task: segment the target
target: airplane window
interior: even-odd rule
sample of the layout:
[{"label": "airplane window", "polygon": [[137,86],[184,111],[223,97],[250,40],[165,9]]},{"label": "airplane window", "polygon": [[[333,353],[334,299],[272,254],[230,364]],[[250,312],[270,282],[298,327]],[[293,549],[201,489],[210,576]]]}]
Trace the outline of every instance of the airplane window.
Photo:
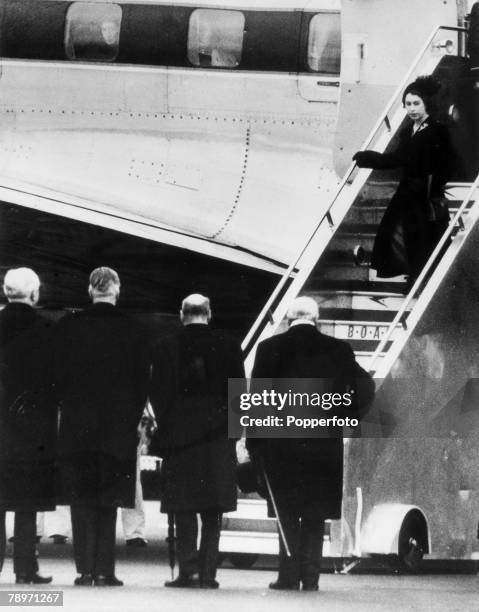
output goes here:
[{"label": "airplane window", "polygon": [[191,15],[189,23],[188,42],[188,59],[195,66],[207,67],[234,68],[238,66],[241,60],[245,19],[243,14],[239,11],[207,9],[196,9]]},{"label": "airplane window", "polygon": [[73,3],[67,11],[65,31],[65,52],[68,59],[84,61],[99,61],[106,62],[115,60],[119,50],[119,39],[122,13],[120,5],[107,3]]},{"label": "airplane window", "polygon": [[340,70],[341,44],[340,13],[319,13],[311,19],[309,28],[308,47],[308,66],[311,71],[330,74],[339,74]]}]

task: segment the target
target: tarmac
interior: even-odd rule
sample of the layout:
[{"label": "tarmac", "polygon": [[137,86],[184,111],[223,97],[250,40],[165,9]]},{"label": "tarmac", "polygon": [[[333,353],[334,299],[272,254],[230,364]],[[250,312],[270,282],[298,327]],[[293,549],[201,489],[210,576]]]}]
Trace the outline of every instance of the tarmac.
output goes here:
[{"label": "tarmac", "polygon": [[276,578],[276,558],[262,555],[252,569],[242,570],[233,568],[226,559],[218,570],[219,590],[183,589],[168,589],[163,586],[171,577],[165,540],[166,522],[160,514],[156,503],[149,503],[147,514],[149,545],[145,548],[126,547],[121,532],[121,520],[118,527],[117,562],[116,575],[126,583],[123,587],[73,587],[73,581],[76,575],[71,544],[56,545],[46,536],[39,545],[40,572],[44,575],[54,575],[53,583],[45,587],[26,586],[14,587],[10,543],[0,581],[0,593],[12,589],[20,591],[63,591],[63,607],[66,611],[139,612],[219,612],[308,611],[343,612],[397,611],[466,612],[479,611],[479,577],[474,574],[443,574],[399,575],[385,568],[381,574],[360,573],[347,575],[326,573],[320,577],[320,592],[279,592],[268,590],[268,584]]},{"label": "tarmac", "polygon": [[[53,556],[42,555],[41,570],[44,575],[53,574],[54,582],[46,588],[22,586],[17,590],[59,590],[63,592],[63,608],[69,612],[92,611],[117,612],[121,610],[132,612],[157,610],[163,612],[258,612],[273,610],[277,612],[296,610],[303,612],[323,610],[329,612],[353,611],[357,612],[376,611],[479,611],[479,578],[474,575],[392,576],[323,574],[320,580],[320,591],[316,593],[288,592],[275,592],[267,588],[268,583],[275,579],[275,572],[269,569],[239,570],[225,567],[218,570],[220,587],[217,591],[194,589],[167,589],[162,584],[171,577],[166,555],[158,546],[152,546],[148,555],[121,551],[117,565],[117,576],[126,582],[124,587],[75,587],[71,585],[76,574],[71,558],[64,558],[57,553]],[[13,576],[8,560],[0,579],[0,592],[15,587],[11,582]],[[71,546],[65,546],[62,551],[71,556]]]}]

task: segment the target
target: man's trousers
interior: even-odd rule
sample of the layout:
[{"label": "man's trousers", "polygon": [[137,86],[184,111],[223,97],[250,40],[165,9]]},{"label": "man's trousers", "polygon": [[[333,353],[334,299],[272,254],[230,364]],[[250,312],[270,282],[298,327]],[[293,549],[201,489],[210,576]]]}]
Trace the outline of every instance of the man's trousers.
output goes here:
[{"label": "man's trousers", "polygon": [[208,582],[215,579],[217,566],[219,541],[222,517],[222,512],[215,510],[206,510],[199,513],[202,521],[200,545],[198,553],[197,547],[198,529],[198,521],[197,514],[193,512],[183,512],[175,513],[177,551],[180,576],[187,577],[199,572],[200,581]]},{"label": "man's trousers", "polygon": [[38,572],[38,564],[36,556],[36,511],[16,511],[14,515],[14,536],[13,559],[14,573],[18,576],[30,577]]},{"label": "man's trousers", "polygon": [[115,545],[117,508],[84,504],[86,505],[71,505],[71,511],[74,554],[77,572],[81,574],[90,574],[94,576],[113,576],[115,572]]},{"label": "man's trousers", "polygon": [[302,512],[295,508],[291,508],[283,504],[280,511],[280,519],[291,556],[288,555],[280,533],[279,536],[279,568],[278,581],[290,587],[297,587],[301,582],[304,587],[312,589],[318,587],[322,554],[324,527],[324,519],[310,516],[307,512]]}]

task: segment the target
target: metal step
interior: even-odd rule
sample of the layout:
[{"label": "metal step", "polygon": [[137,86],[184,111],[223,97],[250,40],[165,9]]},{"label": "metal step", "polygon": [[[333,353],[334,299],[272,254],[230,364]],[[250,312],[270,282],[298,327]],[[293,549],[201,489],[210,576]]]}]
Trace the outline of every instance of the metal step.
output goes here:
[{"label": "metal step", "polygon": [[355,224],[373,224],[377,226],[381,220],[386,210],[387,206],[385,205],[371,205],[353,205],[344,219],[345,222]]},{"label": "metal step", "polygon": [[382,199],[388,202],[396,190],[398,185],[398,180],[377,180],[378,177],[372,176],[363,187],[358,199],[361,201],[376,200]]},{"label": "metal step", "polygon": [[321,309],[325,308],[350,309],[367,311],[374,310],[396,312],[402,305],[404,298],[402,294],[393,292],[355,291],[357,292],[345,291],[317,291],[309,290],[308,295],[316,300]]},{"label": "metal step", "polygon": [[[319,327],[322,332],[333,337],[347,341],[355,353],[358,363],[367,368],[380,341],[387,332],[391,323],[404,302],[404,296],[395,292],[374,291],[322,290],[310,290],[306,288],[303,294],[316,300],[320,309]],[[383,358],[393,342],[401,332],[402,327],[398,325],[379,360]],[[414,306],[415,300],[410,307]]]},{"label": "metal step", "polygon": [[372,252],[375,238],[377,230],[377,226],[370,225],[362,226],[353,226],[353,230],[357,228],[356,231],[343,231],[344,230],[338,231],[332,239],[326,252],[333,251],[344,251],[350,254],[349,256],[352,265],[354,265],[353,255],[353,251],[356,246],[360,245],[368,252]]},{"label": "metal step", "polygon": [[[381,200],[375,201],[367,201],[366,203],[356,204],[351,207],[344,219],[344,223],[349,224],[364,224],[369,225],[371,224],[377,226],[381,220],[386,210],[389,201]],[[449,206],[449,210],[451,217],[456,214],[457,211],[462,202],[455,200],[450,200]],[[472,204],[467,207],[469,209]]]},{"label": "metal step", "polygon": [[[406,287],[406,282],[402,283],[383,281],[373,281],[369,280],[369,269],[365,268],[357,268],[365,271],[361,278],[350,278],[346,277],[341,279],[334,278],[327,278],[315,277],[309,286],[312,291],[325,291],[329,292],[334,291],[360,292],[370,291],[375,292],[402,293],[402,289]],[[308,294],[308,288],[305,287],[303,294]],[[363,276],[367,277],[366,281]]]},{"label": "metal step", "polygon": [[[321,265],[325,267],[330,265],[347,266],[356,266],[353,255],[353,249],[349,248],[345,250],[341,250],[340,248],[329,248],[323,255],[321,259]],[[355,244],[360,244],[360,237]]]},{"label": "metal step", "polygon": [[367,324],[374,324],[383,325],[391,322],[396,314],[397,310],[385,310],[373,309],[369,310],[346,308],[331,308],[321,307],[320,312],[321,320],[338,321],[349,321],[356,324],[360,324],[362,322],[367,322]]},{"label": "metal step", "polygon": [[[370,281],[369,266],[360,266],[329,263],[329,265],[316,267],[311,276],[310,281],[313,287],[321,288],[325,288],[324,281],[335,281],[337,289],[342,289],[347,288],[346,281],[356,281],[360,283],[366,284]],[[359,288],[365,289],[365,286],[360,286]]]}]

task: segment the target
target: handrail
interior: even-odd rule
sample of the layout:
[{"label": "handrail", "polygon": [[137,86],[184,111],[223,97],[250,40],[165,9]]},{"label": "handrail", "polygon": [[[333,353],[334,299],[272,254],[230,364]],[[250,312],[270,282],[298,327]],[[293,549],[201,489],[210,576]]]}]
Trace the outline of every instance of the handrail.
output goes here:
[{"label": "handrail", "polygon": [[461,205],[450,222],[447,229],[444,233],[418,277],[389,327],[387,333],[383,336],[371,358],[368,368],[370,372],[392,335],[397,325],[401,323],[409,305],[416,295],[423,282],[435,263],[442,249],[451,236],[456,227],[461,227],[462,219],[463,214],[471,200],[474,193],[479,187],[479,173]]},{"label": "handrail", "polygon": [[267,317],[271,306],[277,297],[291,275],[296,269],[298,263],[311,242],[312,242],[323,222],[330,217],[330,211],[332,207],[356,166],[355,162],[349,168],[341,182],[330,205],[317,224],[313,232],[293,262],[283,274],[281,279],[263,308],[260,314],[243,341],[243,349],[245,349],[258,329],[263,320]]},{"label": "handrail", "polygon": [[[294,260],[283,274],[280,280],[244,339],[241,346],[245,351],[265,320],[271,318],[271,308],[293,273],[308,247],[314,239],[325,220],[333,227],[331,210],[349,179],[356,168],[356,164],[352,163],[348,168],[335,193],[326,211],[321,217],[310,236]],[[467,32],[466,28],[455,26],[439,26],[434,28],[427,40],[415,58],[411,66],[395,91],[382,114],[364,142],[362,150],[368,147],[385,122],[387,131],[391,131],[388,115],[411,77],[415,69],[427,51],[438,32],[442,30],[461,32]]]}]

